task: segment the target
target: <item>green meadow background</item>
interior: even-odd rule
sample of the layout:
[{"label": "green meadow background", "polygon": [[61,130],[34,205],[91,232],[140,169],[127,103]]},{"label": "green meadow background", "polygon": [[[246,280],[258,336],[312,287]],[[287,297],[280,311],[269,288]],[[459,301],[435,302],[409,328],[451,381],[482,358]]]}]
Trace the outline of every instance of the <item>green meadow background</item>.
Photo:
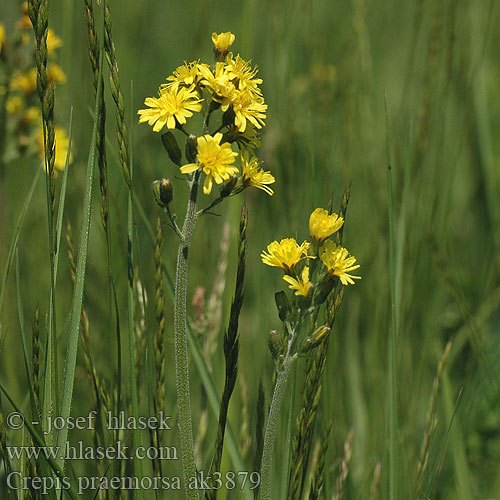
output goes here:
[{"label": "green meadow background", "polygon": [[[154,244],[147,226],[155,227],[159,210],[152,197],[151,181],[165,176],[174,180],[174,211],[183,218],[187,189],[151,127],[138,124],[136,111],[182,61],[212,61],[211,32],[232,31],[237,37],[232,49],[258,66],[268,110],[260,158],[276,178],[274,197],[251,189],[214,209],[218,216],[204,217],[196,228],[190,255],[189,299],[203,286],[207,301],[221,274],[217,262],[227,260],[224,294],[216,305],[222,316],[210,325],[212,354],[205,355],[220,394],[224,380],[222,341],[234,288],[238,219],[243,198],[249,209],[247,274],[240,328],[239,374],[228,417],[237,441],[244,442],[246,470],[254,471],[257,389],[262,381],[268,404],[272,387],[273,362],[267,347],[269,330],[280,328],[273,294],[284,287],[280,271],[263,265],[259,255],[269,242],[292,236],[301,241],[308,238],[308,218],[313,209],[327,206],[331,193],[338,208],[345,187],[352,185],[343,242],[359,262],[362,280],[348,287],[331,338],[315,440],[319,440],[330,417],[334,420],[326,462],[326,500],[333,497],[348,433],[354,428],[351,459],[342,499],[368,499],[379,472],[378,499],[389,499],[389,363],[391,320],[389,213],[394,220],[394,271],[398,437],[397,479],[400,499],[421,498],[464,500],[500,498],[500,60],[500,5],[493,0],[340,0],[208,1],[110,1],[113,33],[133,147],[134,190],[144,213],[135,212],[136,266],[147,297],[144,319],[147,333],[154,332]],[[94,102],[83,1],[51,0],[49,24],[63,40],[58,59],[69,80],[56,92],[56,121],[67,126],[73,106],[73,162],[69,172],[65,219],[71,221],[75,246],[77,241]],[[89,319],[92,354],[98,370],[112,389],[116,352],[115,325],[106,268],[106,246],[99,215],[100,193],[96,174],[84,303]],[[18,240],[22,299],[28,332],[38,303],[42,332],[49,305],[49,267],[45,189],[40,179]],[[114,104],[106,87],[112,262],[124,339],[127,326],[127,190],[118,161]],[[24,156],[6,164],[0,180],[0,276],[3,280],[8,250],[18,216],[41,160]],[[0,379],[18,403],[27,406],[14,267],[9,275],[1,321]],[[195,439],[199,436],[199,466],[208,468],[218,421],[208,405],[195,364],[190,362]],[[73,291],[64,237],[56,296],[59,359],[62,371]],[[421,490],[416,491],[415,482],[437,366],[448,341],[453,344],[442,375],[436,410],[437,420],[429,447],[429,462]],[[171,293],[167,285],[167,409],[175,417],[175,385]],[[84,364],[78,360],[73,415],[87,415],[93,404]],[[276,444],[275,483],[280,485],[290,385]],[[174,275],[177,242],[163,215],[166,267]],[[11,33],[21,8],[17,1],[2,0],[0,20]],[[300,394],[305,359],[298,363],[297,398]],[[221,246],[226,221],[229,226],[227,259]],[[181,474],[179,461],[166,465],[169,475]],[[388,197],[388,160],[393,188],[393,204]],[[229,457],[224,453],[223,470],[233,470]],[[0,496],[7,499],[1,466]],[[82,471],[92,470],[92,462],[74,465]],[[19,442],[21,433],[7,432],[8,439]],[[237,493],[220,493],[219,498],[238,498]],[[202,346],[207,334],[202,327],[198,333]],[[2,399],[2,411],[7,414],[11,407]],[[170,438],[175,445],[179,437],[174,429]]]}]

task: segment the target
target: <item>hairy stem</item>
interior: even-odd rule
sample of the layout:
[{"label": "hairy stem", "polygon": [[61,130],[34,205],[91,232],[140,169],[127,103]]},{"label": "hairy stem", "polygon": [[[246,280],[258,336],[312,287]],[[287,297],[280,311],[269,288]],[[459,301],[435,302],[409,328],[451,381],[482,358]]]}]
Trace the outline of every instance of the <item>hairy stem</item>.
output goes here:
[{"label": "hairy stem", "polygon": [[273,450],[281,406],[286,385],[290,370],[296,358],[295,354],[291,357],[290,352],[294,337],[293,335],[289,342],[288,351],[286,356],[281,366],[277,376],[266,428],[263,449],[261,465],[261,473],[260,500],[271,500],[271,485],[273,458]]},{"label": "hairy stem", "polygon": [[198,499],[198,491],[189,489],[190,480],[195,476],[196,472],[193,449],[193,438],[190,399],[188,358],[188,351],[186,331],[186,304],[188,273],[188,255],[190,243],[196,220],[196,201],[201,170],[194,173],[190,186],[190,191],[186,214],[182,230],[182,237],[179,242],[176,273],[175,292],[174,324],[176,371],[177,395],[179,416],[178,420],[180,433],[181,455],[183,470],[183,477],[186,490],[186,499]]}]

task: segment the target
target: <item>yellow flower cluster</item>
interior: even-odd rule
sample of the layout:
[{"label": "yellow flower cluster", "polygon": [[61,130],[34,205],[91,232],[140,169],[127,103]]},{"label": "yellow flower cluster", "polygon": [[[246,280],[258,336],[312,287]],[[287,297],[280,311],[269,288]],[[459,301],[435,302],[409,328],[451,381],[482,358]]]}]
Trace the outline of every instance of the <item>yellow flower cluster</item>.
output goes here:
[{"label": "yellow flower cluster", "polygon": [[[144,102],[147,108],[138,110],[139,123],[148,123],[156,133],[165,129],[178,129],[189,135],[184,127],[193,114],[204,111],[204,133],[196,138],[196,157],[187,157],[188,163],[180,167],[182,173],[191,174],[200,169],[205,173],[204,194],[210,194],[213,184],[233,183],[230,194],[235,194],[250,186],[256,187],[271,195],[275,192],[268,186],[276,181],[271,173],[262,169],[259,161],[253,152],[255,148],[260,146],[258,132],[265,124],[267,108],[260,87],[262,79],[257,77],[257,69],[238,55],[228,52],[229,48],[235,41],[235,35],[228,32],[220,34],[212,33],[216,62],[213,67],[200,61],[186,62],[177,68],[173,72],[159,88],[158,97],[147,97]],[[220,117],[213,132],[210,132],[210,123],[215,121],[215,111],[220,111]],[[235,162],[238,157],[241,165],[241,174]],[[240,153],[233,151],[232,144],[236,144]]]},{"label": "yellow flower cluster", "polygon": [[[33,43],[32,26],[28,12],[28,3],[24,2],[21,7],[22,14],[16,25],[17,32],[12,35],[12,42],[8,45],[11,50],[4,50],[8,38],[4,27],[0,22],[0,52],[10,65],[16,68],[8,83],[9,95],[5,103],[8,119],[11,123],[8,127],[17,141],[17,154],[22,154],[26,151],[36,153],[43,159],[44,151],[42,122],[37,91],[37,72],[34,59],[24,57],[24,46]],[[56,61],[58,48],[62,46],[63,42],[50,27],[47,31],[47,51],[49,59],[47,67],[47,77],[49,82],[55,85],[64,84],[68,78]],[[64,169],[68,146],[67,132],[61,127],[56,126],[56,153],[55,166],[59,169]],[[23,50],[23,57],[16,51]]]},{"label": "yellow flower cluster", "polygon": [[[335,213],[330,214],[326,209],[318,208],[311,213],[309,220],[309,231],[313,243],[304,241],[300,246],[294,238],[287,238],[280,241],[273,241],[261,255],[262,262],[267,265],[282,268],[285,273],[283,280],[288,283],[290,289],[295,290],[295,295],[308,296],[314,285],[310,280],[310,276],[318,267],[313,259],[317,258],[319,253],[320,261],[324,266],[318,270],[325,270],[327,276],[337,276],[343,285],[354,284],[354,280],[361,277],[348,274],[360,267],[355,258],[349,254],[348,250],[328,238],[334,234],[342,227],[344,220]],[[308,261],[300,272],[298,266],[301,261]],[[316,274],[319,281],[320,275]]]}]

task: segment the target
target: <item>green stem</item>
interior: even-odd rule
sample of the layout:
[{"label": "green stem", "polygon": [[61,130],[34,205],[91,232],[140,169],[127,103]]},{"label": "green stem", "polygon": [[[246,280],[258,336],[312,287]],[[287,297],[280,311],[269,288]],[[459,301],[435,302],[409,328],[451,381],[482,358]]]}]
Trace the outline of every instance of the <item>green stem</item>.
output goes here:
[{"label": "green stem", "polygon": [[278,425],[281,406],[288,376],[293,363],[296,359],[296,355],[290,355],[291,347],[296,336],[293,334],[288,343],[288,351],[278,373],[276,381],[265,433],[261,465],[261,473],[260,500],[271,500],[271,486],[274,442]]},{"label": "green stem", "polygon": [[183,238],[179,241],[176,275],[174,321],[177,393],[179,417],[178,421],[180,433],[181,455],[183,470],[183,477],[186,490],[186,499],[198,499],[198,491],[189,489],[190,480],[196,475],[196,470],[193,449],[193,438],[191,414],[189,380],[188,353],[186,330],[186,304],[188,273],[188,255],[190,243],[196,220],[196,202],[201,171],[199,169],[194,175],[190,185],[190,191],[186,214],[182,230]]}]

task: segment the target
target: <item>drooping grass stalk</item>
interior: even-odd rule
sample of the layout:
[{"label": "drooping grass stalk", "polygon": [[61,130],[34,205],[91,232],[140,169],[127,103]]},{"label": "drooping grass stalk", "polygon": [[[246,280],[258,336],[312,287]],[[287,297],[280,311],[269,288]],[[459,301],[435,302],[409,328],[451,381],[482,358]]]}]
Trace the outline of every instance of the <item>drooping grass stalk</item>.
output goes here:
[{"label": "drooping grass stalk", "polygon": [[352,442],[354,435],[354,430],[351,429],[344,445],[344,454],[341,465],[341,469],[339,477],[337,479],[335,492],[331,500],[340,500],[343,492],[349,469],[349,465],[352,454]]},{"label": "drooping grass stalk", "polygon": [[[246,233],[248,217],[248,213],[245,203],[241,212],[239,228],[238,257],[238,263],[235,292],[231,307],[229,323],[227,330],[224,337],[224,351],[226,366],[225,379],[225,383],[221,400],[215,450],[210,471],[211,476],[220,469],[229,404],[236,380],[238,368],[239,345],[238,330],[239,317],[243,301],[243,286],[244,282],[246,250],[247,246]],[[216,496],[216,489],[206,492],[205,498],[208,500],[215,500]]]},{"label": "drooping grass stalk", "polygon": [[[79,246],[76,271],[76,276],[71,313],[69,336],[66,358],[61,406],[61,416],[64,421],[68,419],[71,409],[78,345],[79,331],[85,279],[92,203],[92,185],[96,152],[96,136],[98,132],[98,123],[100,96],[103,91],[102,82],[99,82],[95,105],[92,136],[87,167],[83,205],[81,220]],[[57,444],[62,450],[67,439],[68,429],[64,427],[57,433]],[[61,470],[64,465],[64,457],[58,457],[57,464]],[[102,73],[103,48],[101,45],[100,54],[100,70]],[[101,31],[105,24],[101,21]]]},{"label": "drooping grass stalk", "polygon": [[197,170],[190,181],[189,198],[185,218],[182,229],[182,238],[179,242],[176,271],[174,317],[174,325],[176,372],[177,397],[181,451],[184,484],[186,489],[186,499],[198,499],[197,491],[188,489],[189,480],[195,476],[196,470],[193,449],[193,439],[190,398],[186,322],[186,314],[188,270],[188,258],[189,248],[196,220],[196,202],[201,171]]},{"label": "drooping grass stalk", "polygon": [[392,170],[392,160],[390,132],[388,119],[387,98],[385,104],[386,123],[387,173],[388,213],[389,239],[388,243],[389,249],[389,272],[391,307],[391,319],[389,355],[389,444],[389,499],[394,500],[398,499],[399,489],[398,481],[399,481],[398,469],[399,457],[398,412],[397,408],[398,396],[397,363],[397,352],[398,334],[396,288],[396,271],[394,221],[394,204]]}]

